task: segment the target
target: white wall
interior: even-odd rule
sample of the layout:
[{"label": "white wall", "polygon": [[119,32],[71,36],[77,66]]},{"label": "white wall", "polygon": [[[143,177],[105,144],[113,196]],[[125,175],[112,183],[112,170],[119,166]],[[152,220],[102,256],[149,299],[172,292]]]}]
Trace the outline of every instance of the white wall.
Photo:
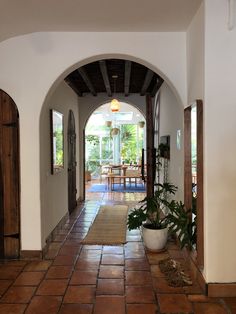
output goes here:
[{"label": "white wall", "polygon": [[[228,11],[228,1],[216,0],[207,0],[205,3],[205,14],[206,18],[205,25],[205,115],[204,150],[205,170],[204,168],[205,182],[204,200],[205,206],[206,220],[205,235],[206,239],[205,254],[205,271],[207,282],[236,282],[236,247],[235,243],[236,229],[236,213],[235,198],[236,176],[236,81],[235,77],[236,63],[236,25],[230,32],[227,27]],[[236,17],[236,6],[235,4],[234,21]]]},{"label": "white wall", "polygon": [[[183,126],[183,108],[177,101],[175,96],[169,87],[164,83],[161,88],[160,93],[160,128],[159,130],[160,136],[170,135],[170,156],[168,176],[168,181],[173,184],[175,184],[178,188],[175,198],[178,200],[184,201],[183,192],[184,194],[183,188],[184,178],[183,171],[184,161],[184,157]],[[181,134],[181,150],[177,149],[177,130],[180,130]]]},{"label": "white wall", "polygon": [[187,51],[187,85],[188,101],[185,105],[186,107],[192,103],[197,99],[202,99],[204,103],[204,4],[202,4],[193,19],[187,31],[186,41]]},{"label": "white wall", "polygon": [[[108,102],[112,99],[105,94],[101,93],[96,97],[90,95],[86,95],[86,97],[80,97],[79,100],[79,107],[80,109],[79,114],[80,134],[79,136],[80,140],[80,160],[83,160],[84,154],[82,139],[83,139],[83,130],[85,129],[87,121],[95,109],[102,105],[103,104]],[[116,98],[120,101],[122,102],[122,101],[134,106],[140,110],[140,111],[144,116],[145,118],[146,112],[146,100],[145,96],[140,96],[136,94],[134,95],[130,95],[126,97],[125,96],[121,94],[117,94]],[[80,184],[80,195],[83,195],[83,182],[81,179]],[[80,165],[80,173],[83,174],[83,168],[84,166],[82,162]]]},{"label": "white wall", "polygon": [[[78,163],[80,162],[78,145],[80,140],[78,136],[79,130],[78,99],[76,94],[72,90],[66,83],[62,82],[45,104],[41,112],[40,121],[40,170],[41,206],[42,246],[45,246],[45,240],[61,219],[68,211],[68,174],[67,170],[68,166],[68,156],[67,133],[69,110],[72,110],[74,114],[76,131],[77,136],[76,159]],[[50,138],[50,109],[54,109],[64,114],[64,169],[60,172],[53,175],[51,173],[51,161]],[[77,167],[77,189],[79,192],[79,177],[80,179],[79,167]]]},{"label": "white wall", "polygon": [[34,250],[41,249],[40,184],[40,166],[39,159],[40,153],[39,136],[39,119],[42,106],[46,98],[48,100],[62,78],[79,66],[97,59],[110,57],[117,58],[126,58],[144,64],[164,77],[175,92],[180,103],[186,103],[186,52],[185,33],[153,33],[69,33],[57,32],[59,33],[36,33],[9,39],[0,43],[0,88],[7,92],[14,100],[19,110],[21,124],[20,129],[21,181],[21,223],[22,227],[21,242],[22,250]]}]

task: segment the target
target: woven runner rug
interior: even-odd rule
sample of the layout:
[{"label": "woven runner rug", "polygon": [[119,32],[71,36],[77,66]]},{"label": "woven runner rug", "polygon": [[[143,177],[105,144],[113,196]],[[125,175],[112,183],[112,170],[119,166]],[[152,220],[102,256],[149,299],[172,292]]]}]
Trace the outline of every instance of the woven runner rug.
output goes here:
[{"label": "woven runner rug", "polygon": [[97,215],[85,238],[83,239],[82,244],[112,245],[122,244],[126,243],[126,235],[127,225],[126,227],[127,220],[128,206],[122,205],[117,205],[109,206],[105,205],[101,206]]}]

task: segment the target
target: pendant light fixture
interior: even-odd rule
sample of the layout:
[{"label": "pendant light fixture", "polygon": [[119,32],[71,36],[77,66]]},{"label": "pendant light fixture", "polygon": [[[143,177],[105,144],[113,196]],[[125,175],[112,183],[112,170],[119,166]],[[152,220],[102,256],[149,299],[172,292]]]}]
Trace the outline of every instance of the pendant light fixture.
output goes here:
[{"label": "pendant light fixture", "polygon": [[[111,100],[110,107],[110,108],[113,113],[118,112],[119,112],[120,108],[120,104],[118,100],[114,98]],[[118,77],[118,75],[113,75],[112,77],[114,81],[114,95],[116,92],[116,80]]]}]

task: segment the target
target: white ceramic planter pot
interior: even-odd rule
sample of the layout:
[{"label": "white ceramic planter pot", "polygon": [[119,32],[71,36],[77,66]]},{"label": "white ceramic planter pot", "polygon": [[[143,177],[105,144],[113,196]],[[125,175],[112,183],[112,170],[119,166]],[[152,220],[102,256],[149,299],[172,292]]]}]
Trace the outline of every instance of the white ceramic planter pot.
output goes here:
[{"label": "white ceramic planter pot", "polygon": [[166,245],[168,236],[168,228],[160,229],[159,230],[146,228],[147,227],[142,226],[142,233],[143,241],[145,246],[148,250],[156,252],[160,251],[164,249]]}]

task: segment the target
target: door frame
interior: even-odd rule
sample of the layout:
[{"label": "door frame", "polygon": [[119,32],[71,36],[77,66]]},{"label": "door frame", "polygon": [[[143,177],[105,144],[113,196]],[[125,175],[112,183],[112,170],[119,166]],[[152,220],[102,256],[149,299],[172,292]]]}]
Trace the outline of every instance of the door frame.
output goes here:
[{"label": "door frame", "polygon": [[[203,154],[204,156],[203,147],[203,101],[197,98],[196,102],[197,116],[197,264],[201,270],[204,266],[204,193],[204,185],[203,162]],[[184,109],[184,200],[186,208],[192,208],[192,188],[191,149],[191,105]]]},{"label": "door frame", "polygon": [[[77,205],[76,194],[77,190],[76,186],[77,186],[76,180],[76,165],[77,167],[76,158],[76,131],[74,114],[72,110],[69,110],[68,118],[67,133],[67,143],[68,161],[68,165],[67,169],[68,177],[68,210],[70,214],[71,214]],[[73,209],[71,206],[70,194],[69,190],[71,186],[69,180],[69,171],[71,171],[71,170],[75,171],[74,177],[75,185],[75,196]],[[74,165],[72,165],[72,168],[75,168],[75,169],[70,169],[69,161],[71,144],[71,137],[73,136],[75,137],[74,141],[75,149],[75,156]],[[73,183],[73,178],[71,175],[71,177]],[[73,131],[72,128],[71,128],[73,125]]]}]

